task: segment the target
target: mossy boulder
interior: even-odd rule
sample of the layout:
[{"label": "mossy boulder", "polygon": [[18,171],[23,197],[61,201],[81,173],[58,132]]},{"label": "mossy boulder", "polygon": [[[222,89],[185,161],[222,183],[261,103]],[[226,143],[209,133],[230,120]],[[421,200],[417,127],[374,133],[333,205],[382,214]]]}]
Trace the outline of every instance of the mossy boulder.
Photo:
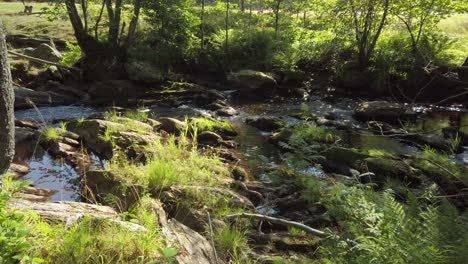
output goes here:
[{"label": "mossy boulder", "polygon": [[227,75],[228,84],[236,88],[243,93],[249,93],[253,95],[259,95],[261,94],[257,92],[265,92],[261,95],[270,95],[274,93],[277,83],[275,79],[270,75],[266,73],[261,72],[252,70],[242,70],[237,72],[231,73]]},{"label": "mossy boulder", "polygon": [[332,147],[320,153],[328,160],[331,160],[348,166],[351,167],[356,167],[357,162],[365,159],[370,158],[370,156],[358,150],[353,148],[336,147]]},{"label": "mossy boulder", "polygon": [[277,117],[273,116],[261,116],[257,117],[250,117],[246,119],[246,123],[249,125],[259,129],[259,130],[266,131],[274,131],[284,127],[286,124],[284,121]]},{"label": "mossy boulder", "polygon": [[384,158],[370,157],[372,158],[367,158],[362,161],[361,165],[362,171],[365,167],[369,171],[374,173],[376,175],[371,177],[371,182],[381,183],[385,183],[389,177],[390,178],[397,179],[403,182],[413,185],[417,185],[421,183],[421,179],[413,174],[413,170],[411,168],[408,164],[401,160],[396,159]]}]

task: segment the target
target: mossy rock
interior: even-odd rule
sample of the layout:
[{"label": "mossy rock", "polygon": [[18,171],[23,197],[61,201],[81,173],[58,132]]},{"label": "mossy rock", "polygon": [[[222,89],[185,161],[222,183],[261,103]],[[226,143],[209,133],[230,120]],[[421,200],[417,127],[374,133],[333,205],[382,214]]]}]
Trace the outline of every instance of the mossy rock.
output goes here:
[{"label": "mossy rock", "polygon": [[371,181],[378,183],[385,183],[389,177],[390,178],[397,179],[403,182],[413,185],[417,185],[421,183],[421,179],[413,174],[411,168],[408,164],[401,160],[392,159],[386,158],[377,158],[373,157],[364,159],[361,165],[366,168],[371,172],[372,172],[376,175],[371,177]]},{"label": "mossy rock", "polygon": [[207,118],[197,117],[199,118],[194,118],[190,119],[190,125],[194,127],[196,127],[198,133],[201,133],[206,131],[213,132],[217,133],[218,134],[224,138],[228,138],[236,136],[238,134],[230,123],[225,121],[213,119],[211,118]]},{"label": "mossy rock", "polygon": [[346,165],[350,167],[356,167],[357,162],[365,159],[369,158],[369,155],[365,154],[358,150],[353,148],[336,147],[332,147],[328,149],[321,153],[326,159],[330,160]]}]

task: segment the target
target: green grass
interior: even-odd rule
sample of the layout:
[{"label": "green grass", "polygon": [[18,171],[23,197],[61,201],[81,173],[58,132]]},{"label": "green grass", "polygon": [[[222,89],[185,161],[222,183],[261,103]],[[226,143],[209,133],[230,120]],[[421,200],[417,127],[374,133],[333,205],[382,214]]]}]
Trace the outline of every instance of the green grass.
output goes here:
[{"label": "green grass", "polygon": [[132,222],[145,226],[149,232],[130,232],[124,227],[111,221],[104,219],[86,217],[77,224],[67,228],[62,224],[50,224],[40,220],[37,216],[31,215],[29,221],[33,235],[31,238],[32,247],[29,253],[30,255],[42,258],[45,263],[146,263],[151,261],[164,259],[159,252],[167,245],[164,237],[160,234],[158,226],[154,224],[158,216],[141,205],[136,213]]},{"label": "green grass", "polygon": [[[16,14],[21,13],[24,11],[24,6],[22,2],[3,2],[1,3],[0,4],[0,15],[12,14]],[[32,2],[26,2],[26,6],[27,5],[33,6],[33,12],[40,12],[41,8],[48,7],[52,6],[48,3]]]},{"label": "green grass", "polygon": [[44,129],[41,134],[43,140],[48,141],[57,142],[60,138],[60,130],[56,128],[49,127],[49,128]]},{"label": "green grass", "polygon": [[206,131],[218,132],[219,133],[228,132],[235,133],[233,126],[228,122],[209,118],[205,118],[199,117],[200,118],[195,118],[191,119],[189,123],[192,128],[197,128],[195,129],[200,133]]},{"label": "green grass", "polygon": [[247,235],[246,231],[243,231],[236,227],[225,226],[216,230],[214,234],[215,245],[217,250],[224,258],[229,259],[229,258],[235,263],[246,263],[241,261],[247,258],[243,256],[249,249]]}]

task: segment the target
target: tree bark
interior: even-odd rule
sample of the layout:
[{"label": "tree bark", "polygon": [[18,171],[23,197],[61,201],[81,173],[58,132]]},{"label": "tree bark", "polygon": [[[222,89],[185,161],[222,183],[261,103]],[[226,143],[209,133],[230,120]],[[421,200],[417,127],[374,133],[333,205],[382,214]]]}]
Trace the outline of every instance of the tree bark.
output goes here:
[{"label": "tree bark", "polygon": [[133,13],[134,13],[129,26],[129,30],[128,33],[126,46],[128,47],[132,45],[134,40],[134,37],[138,23],[141,7],[141,1],[139,0],[135,0],[134,5],[134,9]]},{"label": "tree bark", "polygon": [[8,59],[7,48],[4,34],[2,21],[0,19],[0,174],[5,173],[8,169],[13,158],[15,145],[14,136],[15,129],[14,120],[14,93]]}]

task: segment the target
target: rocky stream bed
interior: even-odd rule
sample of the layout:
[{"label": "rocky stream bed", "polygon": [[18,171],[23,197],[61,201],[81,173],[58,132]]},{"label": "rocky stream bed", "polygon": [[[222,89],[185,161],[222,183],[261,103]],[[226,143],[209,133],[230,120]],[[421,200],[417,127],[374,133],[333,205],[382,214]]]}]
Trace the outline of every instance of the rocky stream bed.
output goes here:
[{"label": "rocky stream bed", "polygon": [[[333,221],[325,215],[327,209],[318,203],[308,203],[301,195],[303,191],[293,180],[286,177],[280,180],[271,178],[283,173],[286,167],[310,177],[364,181],[382,184],[388,179],[394,179],[415,189],[423,189],[430,182],[436,182],[444,196],[459,193],[467,186],[444,175],[437,174],[440,170],[429,171],[419,165],[417,155],[426,145],[449,154],[450,163],[456,164],[463,175],[468,177],[468,110],[461,108],[439,108],[420,105],[406,105],[382,101],[362,102],[344,98],[330,102],[319,96],[302,99],[286,100],[278,98],[267,101],[246,103],[231,96],[231,91],[220,92],[211,90],[193,92],[180,87],[180,91],[156,92],[158,100],[147,102],[137,110],[148,114],[149,118],[146,123],[135,121],[133,130],[121,127],[115,136],[115,144],[131,158],[145,162],[144,146],[164,134],[179,134],[186,124],[184,120],[196,117],[212,118],[229,122],[236,132],[216,131],[200,133],[197,141],[200,146],[219,149],[218,154],[232,170],[233,181],[225,191],[250,211],[303,223],[312,227],[333,226]],[[125,113],[129,108],[74,105],[70,106],[48,106],[16,111],[16,155],[11,171],[19,178],[31,181],[33,185],[23,191],[23,199],[16,201],[16,207],[31,209],[47,219],[67,221],[79,215],[98,215],[113,218],[114,209],[93,204],[109,192],[113,181],[104,179],[101,172],[106,166],[106,161],[113,157],[115,147],[100,140],[108,127],[121,125],[104,119],[104,112]],[[260,233],[252,232],[251,241],[255,249],[252,258],[261,260],[273,255],[307,254],[319,245],[306,237],[292,237],[282,225],[262,224]],[[184,236],[196,234],[193,230],[204,233],[205,218],[195,211],[177,212],[163,205],[170,218],[176,219],[180,226],[170,228],[184,230]],[[187,244],[186,251],[197,248],[184,263],[209,263],[212,256],[204,254],[212,247],[208,242]],[[66,132],[53,142],[40,140],[46,127],[58,127],[66,125]],[[452,200],[463,211],[468,204],[468,200],[462,196]],[[295,145],[296,130],[313,128],[301,137],[302,143]],[[309,146],[315,146],[321,158],[312,160],[307,151]],[[139,133],[141,127],[151,132]]]}]

